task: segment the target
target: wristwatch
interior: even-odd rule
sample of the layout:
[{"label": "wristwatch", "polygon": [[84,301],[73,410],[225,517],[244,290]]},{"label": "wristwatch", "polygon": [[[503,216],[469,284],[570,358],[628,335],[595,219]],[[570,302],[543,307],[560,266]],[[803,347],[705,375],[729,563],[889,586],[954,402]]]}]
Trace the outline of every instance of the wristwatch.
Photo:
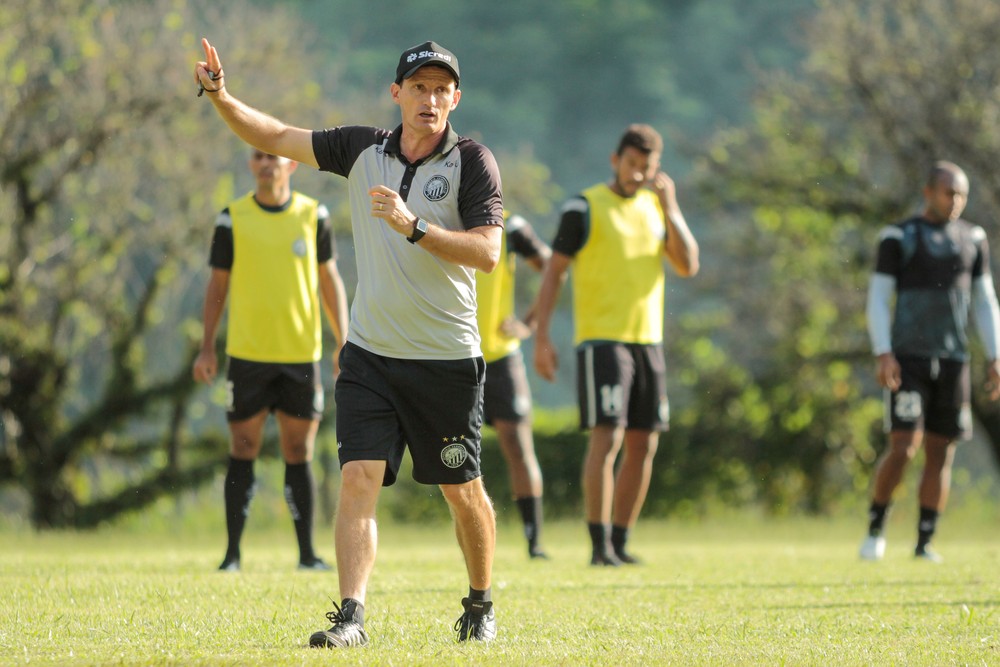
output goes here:
[{"label": "wristwatch", "polygon": [[424,220],[417,217],[415,221],[412,234],[406,239],[412,244],[416,244],[425,235],[428,228],[428,223]]}]

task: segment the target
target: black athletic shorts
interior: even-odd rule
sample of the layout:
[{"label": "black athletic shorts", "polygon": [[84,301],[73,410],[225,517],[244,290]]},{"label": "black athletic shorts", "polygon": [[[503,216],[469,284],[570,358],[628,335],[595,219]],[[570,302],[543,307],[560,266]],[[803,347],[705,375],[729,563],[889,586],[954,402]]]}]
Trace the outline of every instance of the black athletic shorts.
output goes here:
[{"label": "black athletic shorts", "polygon": [[661,345],[646,345],[599,341],[581,344],[577,349],[578,393],[581,429],[589,429],[598,424],[620,426],[632,429],[667,431],[669,424],[669,405],[666,392],[665,354]]},{"label": "black athletic shorts", "polygon": [[484,399],[484,409],[485,423],[493,425],[495,419],[520,423],[530,418],[532,402],[522,351],[518,349],[503,358],[487,363]]},{"label": "black athletic shorts", "polygon": [[387,463],[383,486],[395,483],[407,446],[413,462],[413,479],[422,484],[460,484],[480,477],[481,436],[485,363],[481,357],[456,360],[410,360],[385,357],[369,352],[349,342],[341,350],[340,363],[341,372],[335,388],[337,441],[341,466],[350,461],[383,460]]},{"label": "black athletic shorts", "polygon": [[324,412],[324,393],[322,389],[318,362],[298,363],[289,364],[256,362],[230,357],[228,362],[227,379],[227,420],[231,422],[245,420],[264,410],[272,411],[278,410],[294,417],[318,421]]},{"label": "black athletic shorts", "polygon": [[893,392],[885,389],[885,422],[888,431],[905,431],[922,430],[949,438],[966,439],[971,438],[972,426],[970,401],[971,387],[969,364],[958,360],[902,356],[897,358],[901,368],[901,383],[899,389]]}]

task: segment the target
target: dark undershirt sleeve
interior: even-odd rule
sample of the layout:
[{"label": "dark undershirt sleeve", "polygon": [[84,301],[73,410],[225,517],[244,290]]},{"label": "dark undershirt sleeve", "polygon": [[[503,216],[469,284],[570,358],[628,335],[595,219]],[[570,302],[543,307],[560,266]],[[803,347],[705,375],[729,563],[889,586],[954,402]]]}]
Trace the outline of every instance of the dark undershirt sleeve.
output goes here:
[{"label": "dark undershirt sleeve", "polygon": [[[527,259],[531,259],[539,256],[543,253],[544,244],[536,233],[532,226],[525,220],[521,218],[522,222],[514,228],[509,229],[508,234],[508,247],[516,254]],[[509,218],[508,227],[511,223]]]},{"label": "dark undershirt sleeve", "polygon": [[585,199],[578,197],[567,202],[564,206],[556,236],[552,244],[552,250],[571,257],[576,255],[585,243],[589,234],[589,207]]},{"label": "dark undershirt sleeve", "polygon": [[876,261],[875,272],[896,277],[901,267],[902,253],[902,245],[898,238],[884,238],[879,244],[877,251],[877,257]]},{"label": "dark undershirt sleeve", "polygon": [[319,215],[317,227],[316,245],[317,251],[317,262],[321,264],[337,258],[336,249],[336,241],[330,224],[328,210],[322,203],[319,207]]},{"label": "dark undershirt sleeve", "polygon": [[211,244],[209,260],[209,264],[212,268],[228,270],[232,268],[234,256],[234,247],[232,231],[228,207],[218,216]]}]

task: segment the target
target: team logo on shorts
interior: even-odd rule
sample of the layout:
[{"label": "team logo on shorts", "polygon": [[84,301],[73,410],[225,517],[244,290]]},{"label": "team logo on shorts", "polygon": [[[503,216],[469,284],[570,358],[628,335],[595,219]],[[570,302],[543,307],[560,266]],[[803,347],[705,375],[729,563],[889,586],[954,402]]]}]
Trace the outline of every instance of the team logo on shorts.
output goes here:
[{"label": "team logo on shorts", "polygon": [[431,201],[439,201],[445,198],[448,194],[450,190],[450,182],[443,176],[439,175],[435,175],[424,184],[423,193],[426,198]]},{"label": "team logo on shorts", "polygon": [[292,246],[292,250],[294,254],[298,257],[305,257],[307,253],[307,247],[306,243],[304,239],[299,238],[295,240]]},{"label": "team logo on shorts", "polygon": [[441,459],[445,466],[453,469],[461,467],[468,458],[468,453],[464,445],[456,443],[448,446],[443,449],[441,453]]}]

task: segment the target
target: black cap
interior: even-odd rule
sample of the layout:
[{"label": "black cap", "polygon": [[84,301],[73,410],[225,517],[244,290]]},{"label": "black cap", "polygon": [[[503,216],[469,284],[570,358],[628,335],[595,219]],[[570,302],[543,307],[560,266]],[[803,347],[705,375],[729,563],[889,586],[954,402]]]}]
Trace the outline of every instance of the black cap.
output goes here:
[{"label": "black cap", "polygon": [[458,87],[460,79],[459,66],[457,58],[453,53],[432,41],[428,41],[421,44],[408,48],[401,54],[396,72],[395,84],[401,84],[403,80],[410,77],[420,68],[426,65],[435,65],[443,67],[451,72]]}]

